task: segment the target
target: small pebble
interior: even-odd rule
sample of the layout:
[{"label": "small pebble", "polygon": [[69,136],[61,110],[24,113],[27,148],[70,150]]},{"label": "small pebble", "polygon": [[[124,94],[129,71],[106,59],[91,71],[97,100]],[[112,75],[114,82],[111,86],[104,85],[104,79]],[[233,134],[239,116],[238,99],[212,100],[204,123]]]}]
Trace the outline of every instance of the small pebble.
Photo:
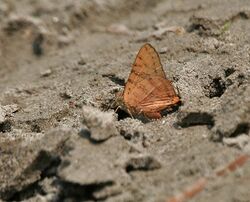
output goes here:
[{"label": "small pebble", "polygon": [[223,143],[229,146],[232,146],[240,149],[244,149],[245,146],[249,144],[250,144],[250,137],[248,135],[244,134],[243,134],[239,136],[234,138],[223,138]]},{"label": "small pebble", "polygon": [[71,91],[67,90],[61,93],[60,94],[61,97],[65,99],[69,99],[72,98],[73,94]]},{"label": "small pebble", "polygon": [[78,65],[85,65],[86,63],[82,57],[78,62]]},{"label": "small pebble", "polygon": [[52,70],[50,69],[48,69],[42,72],[41,73],[41,77],[47,77],[52,74]]}]

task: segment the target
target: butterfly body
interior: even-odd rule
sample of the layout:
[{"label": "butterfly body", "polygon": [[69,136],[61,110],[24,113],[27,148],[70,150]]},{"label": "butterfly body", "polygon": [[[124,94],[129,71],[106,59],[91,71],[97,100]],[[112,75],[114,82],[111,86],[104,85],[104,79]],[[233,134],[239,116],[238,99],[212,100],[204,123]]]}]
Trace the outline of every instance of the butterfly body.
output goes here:
[{"label": "butterfly body", "polygon": [[151,119],[156,119],[161,118],[161,111],[165,109],[170,108],[179,104],[180,102],[180,98],[176,93],[170,81],[166,77],[164,72],[158,55],[155,49],[149,44],[145,44],[140,50],[136,58],[132,69],[125,87],[124,91],[117,96],[118,104],[122,109],[128,112],[131,116],[135,117],[141,115]]}]

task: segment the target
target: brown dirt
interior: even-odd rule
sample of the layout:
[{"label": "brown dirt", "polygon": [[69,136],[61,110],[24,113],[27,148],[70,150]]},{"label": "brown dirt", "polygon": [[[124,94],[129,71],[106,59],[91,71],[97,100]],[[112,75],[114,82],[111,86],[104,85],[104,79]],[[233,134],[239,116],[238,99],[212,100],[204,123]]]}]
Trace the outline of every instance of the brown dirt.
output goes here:
[{"label": "brown dirt", "polygon": [[[218,0],[128,1],[122,0],[72,1],[68,0],[42,1],[25,0],[21,1],[4,0],[0,2],[0,166],[0,200],[5,201],[158,201],[166,201],[194,183],[198,178],[210,175],[217,169],[226,165],[242,153],[250,154],[250,22],[250,2],[246,0]],[[114,100],[116,92],[122,88],[131,69],[131,65],[139,48],[146,42],[152,44],[159,52],[167,76],[179,90],[183,104],[178,110],[160,119],[145,123],[139,120],[128,117],[119,110],[117,115],[109,106]],[[216,177],[208,183],[205,190],[193,197],[190,201],[204,202],[213,201],[250,202],[250,164],[248,160],[242,167],[224,177]]]}]

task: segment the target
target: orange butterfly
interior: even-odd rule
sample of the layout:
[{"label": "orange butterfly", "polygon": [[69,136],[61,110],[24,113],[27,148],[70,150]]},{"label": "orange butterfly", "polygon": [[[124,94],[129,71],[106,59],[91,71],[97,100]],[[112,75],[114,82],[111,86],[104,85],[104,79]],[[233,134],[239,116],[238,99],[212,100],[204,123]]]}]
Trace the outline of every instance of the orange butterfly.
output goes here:
[{"label": "orange butterfly", "polygon": [[129,113],[132,117],[136,116],[143,115],[148,118],[153,119],[157,119],[162,117],[160,112],[165,109],[170,109],[173,107],[178,105],[181,101],[179,97],[176,93],[172,84],[170,80],[167,79],[165,74],[158,54],[154,48],[149,44],[144,44],[137,55],[130,74],[128,79],[126,83],[124,91],[117,94],[116,101],[117,106],[123,110]]}]

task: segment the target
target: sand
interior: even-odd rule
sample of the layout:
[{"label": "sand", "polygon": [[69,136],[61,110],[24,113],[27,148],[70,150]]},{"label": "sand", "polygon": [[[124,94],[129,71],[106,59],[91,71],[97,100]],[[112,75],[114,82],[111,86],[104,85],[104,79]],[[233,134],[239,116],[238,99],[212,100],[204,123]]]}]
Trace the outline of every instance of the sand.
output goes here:
[{"label": "sand", "polygon": [[[41,1],[25,0],[21,1],[4,0],[0,1],[0,201],[100,201],[115,202],[119,201],[154,202],[168,201],[172,197],[179,194],[200,179],[209,176],[209,180],[204,190],[194,195],[189,201],[206,202],[213,201],[250,202],[250,161],[246,161],[240,168],[222,177],[213,175],[217,170],[224,167],[241,155],[250,154],[250,13],[250,2],[246,0],[191,0],[187,1],[177,0],[136,1],[114,0],[80,1],[58,0],[53,1],[45,0]],[[116,111],[110,107],[115,99],[115,93],[123,88],[131,70],[131,66],[140,47],[146,43],[152,44],[159,53],[166,74],[180,94],[182,103],[178,110],[166,115],[162,119],[145,122],[130,117],[120,110]]]}]

